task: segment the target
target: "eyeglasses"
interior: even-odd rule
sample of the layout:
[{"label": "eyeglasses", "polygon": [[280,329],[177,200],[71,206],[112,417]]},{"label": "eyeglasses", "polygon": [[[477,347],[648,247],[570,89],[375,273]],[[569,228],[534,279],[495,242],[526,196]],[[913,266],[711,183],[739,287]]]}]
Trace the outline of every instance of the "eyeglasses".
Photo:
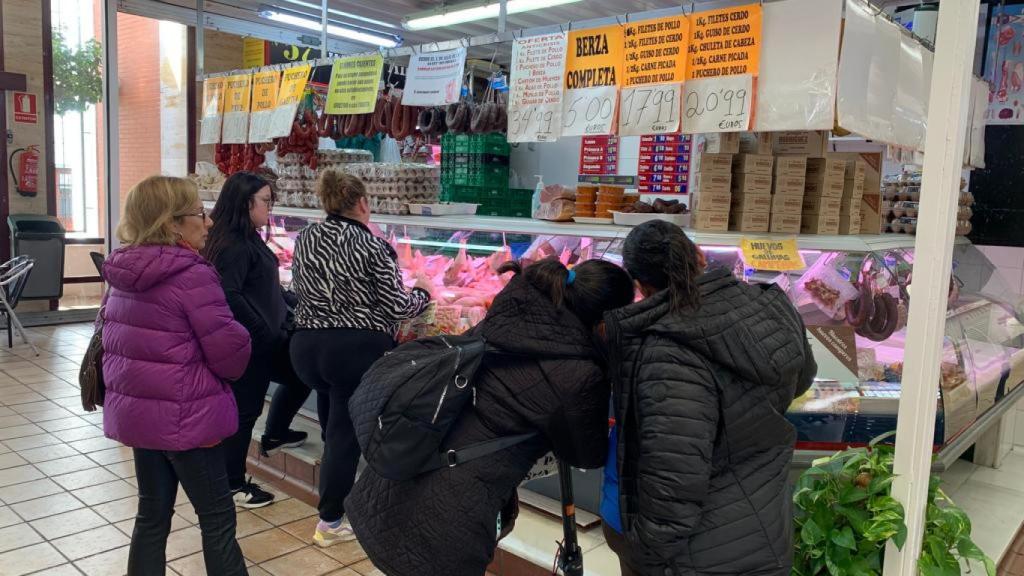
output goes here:
[{"label": "eyeglasses", "polygon": [[270,198],[254,197],[254,200],[257,200],[261,202],[268,208],[272,208],[275,203],[273,198],[271,196]]},{"label": "eyeglasses", "polygon": [[209,214],[204,206],[197,212],[185,213],[177,215],[176,217],[181,218],[191,216],[199,217],[205,220]]}]

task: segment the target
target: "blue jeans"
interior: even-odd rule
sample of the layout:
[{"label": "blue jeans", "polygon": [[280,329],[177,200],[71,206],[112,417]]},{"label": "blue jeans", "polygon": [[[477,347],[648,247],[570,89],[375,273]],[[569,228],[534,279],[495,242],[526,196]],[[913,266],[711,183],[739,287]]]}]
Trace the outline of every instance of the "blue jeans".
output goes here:
[{"label": "blue jeans", "polygon": [[128,576],[158,576],[166,573],[166,544],[170,530],[179,481],[197,513],[202,534],[204,559],[207,573],[226,576],[248,576],[244,560],[235,536],[236,518],[234,503],[229,491],[222,445],[209,448],[201,448],[179,452],[133,448],[139,493],[139,506],[132,538],[127,572]]}]

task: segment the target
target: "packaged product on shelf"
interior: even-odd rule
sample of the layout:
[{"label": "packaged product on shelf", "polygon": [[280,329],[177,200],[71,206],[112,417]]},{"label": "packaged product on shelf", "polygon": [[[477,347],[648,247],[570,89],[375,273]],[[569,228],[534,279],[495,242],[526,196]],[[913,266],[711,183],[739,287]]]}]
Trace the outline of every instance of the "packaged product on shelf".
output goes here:
[{"label": "packaged product on shelf", "polygon": [[839,215],[844,201],[840,198],[817,196],[808,195],[803,198],[802,209],[803,213],[826,213]]},{"label": "packaged product on shelf", "polygon": [[699,139],[699,149],[706,153],[723,154],[737,154],[740,150],[740,133],[736,132],[724,132],[722,133],[710,133],[701,135]]},{"label": "packaged product on shelf", "polygon": [[858,211],[854,213],[840,213],[839,222],[839,234],[844,235],[856,235],[861,234],[861,228],[862,224],[861,213]]},{"label": "packaged product on shelf", "polygon": [[740,133],[740,143],[739,152],[744,154],[771,155],[773,151],[772,133],[766,132],[757,133],[749,132]]},{"label": "packaged product on shelf", "polygon": [[772,214],[789,215],[800,215],[803,211],[803,197],[794,195],[773,195],[771,208]]},{"label": "packaged product on shelf", "polygon": [[595,217],[598,186],[594,185],[579,184],[576,190],[575,205],[575,215],[581,217],[586,217],[591,218]]},{"label": "packaged product on shelf", "polygon": [[765,175],[771,177],[774,160],[774,156],[768,155],[742,154],[736,154],[733,159],[733,172],[739,174],[752,174]]},{"label": "packaged product on shelf", "polygon": [[759,233],[767,233],[770,228],[770,215],[766,212],[730,212],[729,219],[729,229],[733,231]]},{"label": "packaged product on shelf", "polygon": [[723,192],[718,191],[712,192],[702,190],[695,197],[694,206],[696,211],[729,211],[732,203],[732,195],[729,191]]},{"label": "packaged product on shelf", "polygon": [[773,133],[773,153],[777,155],[792,155],[812,157],[824,157],[828,147],[828,131],[787,131]]},{"label": "packaged product on shelf", "polygon": [[731,194],[732,174],[728,172],[724,174],[699,174],[694,183],[693,192],[696,196],[705,193],[716,194],[714,193],[725,194]]},{"label": "packaged product on shelf", "polygon": [[824,197],[842,199],[845,187],[844,188],[845,181],[842,179],[815,179],[807,178],[805,185],[805,196],[811,196]]},{"label": "packaged product on shelf", "polygon": [[802,214],[791,214],[777,213],[773,212],[771,216],[770,232],[782,234],[798,234],[801,229]]},{"label": "packaged product on shelf", "polygon": [[822,257],[817,260],[807,271],[796,285],[796,306],[802,306],[808,303],[813,303],[824,313],[833,319],[842,320],[846,317],[845,304],[860,296],[860,292],[851,282],[847,280],[834,268],[835,258],[831,257]]},{"label": "packaged product on shelf", "polygon": [[575,213],[576,196],[574,190],[561,185],[546,185],[541,191],[540,202],[535,218],[543,220],[562,222],[571,221]]},{"label": "packaged product on shelf", "polygon": [[698,175],[723,175],[732,173],[733,154],[708,153],[696,155],[693,174]]},{"label": "packaged product on shelf", "polygon": [[844,178],[853,182],[863,184],[865,183],[867,174],[868,164],[865,160],[859,159],[852,160],[848,158],[847,160],[845,174]]},{"label": "packaged product on shelf", "polygon": [[408,214],[408,204],[428,204],[437,202],[440,196],[439,167],[434,165],[406,163],[396,164],[374,163],[339,164],[337,169],[360,178],[366,186],[371,208],[374,213],[395,214]]},{"label": "packaged product on shelf", "polygon": [[796,196],[803,197],[805,193],[805,185],[806,181],[803,176],[781,176],[777,175],[774,180],[773,193],[778,196]]},{"label": "packaged product on shelf", "polygon": [[732,195],[730,211],[741,212],[752,214],[756,213],[769,214],[771,211],[774,197],[770,194],[734,194]]},{"label": "packaged product on shelf", "polygon": [[864,194],[864,182],[862,181],[858,183],[856,180],[846,179],[844,181],[843,193],[842,197],[845,199],[856,199],[858,200],[862,198]]},{"label": "packaged product on shelf", "polygon": [[695,211],[692,217],[692,225],[695,230],[703,231],[724,232],[729,230],[729,211]]},{"label": "packaged product on shelf", "polygon": [[840,228],[840,216],[838,212],[823,212],[819,213],[803,213],[801,221],[801,228],[800,232],[804,234],[815,234],[832,235],[839,234]]},{"label": "packaged product on shelf", "polygon": [[774,160],[774,174],[776,178],[787,177],[793,177],[806,178],[807,174],[807,156],[776,156]]},{"label": "packaged product on shelf", "polygon": [[733,194],[771,194],[773,180],[771,174],[766,175],[762,174],[738,173],[733,175],[732,180],[731,187]]},{"label": "packaged product on shelf", "polygon": [[822,180],[831,181],[836,180],[841,181],[845,179],[846,171],[846,160],[830,156],[825,158],[808,158],[807,165],[807,176],[808,180]]}]

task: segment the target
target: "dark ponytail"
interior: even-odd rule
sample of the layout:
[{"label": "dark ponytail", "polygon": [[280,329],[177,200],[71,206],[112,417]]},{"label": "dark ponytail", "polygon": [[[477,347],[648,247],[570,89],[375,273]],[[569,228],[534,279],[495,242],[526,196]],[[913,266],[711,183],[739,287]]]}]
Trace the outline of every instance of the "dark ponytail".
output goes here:
[{"label": "dark ponytail", "polygon": [[547,295],[556,306],[563,306],[572,312],[588,327],[593,327],[601,321],[605,312],[628,305],[633,301],[634,295],[632,281],[623,269],[609,262],[598,260],[588,260],[578,265],[571,271],[553,257],[532,264],[524,269],[518,262],[507,262],[498,269],[499,274],[510,272],[524,275],[524,279],[535,289]]},{"label": "dark ponytail", "polygon": [[624,266],[636,280],[659,291],[667,289],[669,293],[670,310],[674,313],[700,308],[700,295],[698,281],[703,267],[698,248],[679,227],[664,221],[650,221],[634,228],[626,239],[623,251]]}]

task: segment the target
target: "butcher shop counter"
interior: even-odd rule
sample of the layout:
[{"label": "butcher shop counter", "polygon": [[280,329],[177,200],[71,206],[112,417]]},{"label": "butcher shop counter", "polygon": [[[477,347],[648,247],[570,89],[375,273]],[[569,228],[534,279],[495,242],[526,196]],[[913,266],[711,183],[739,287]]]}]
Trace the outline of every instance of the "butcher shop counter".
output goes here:
[{"label": "butcher shop counter", "polygon": [[[686,231],[706,253],[710,266],[724,266],[746,281],[775,283],[787,293],[803,317],[820,370],[812,390],[794,402],[786,416],[797,430],[798,442],[794,468],[806,467],[816,458],[851,445],[863,445],[875,437],[895,429],[900,392],[907,310],[912,289],[913,235],[795,236],[804,267],[783,273],[755,269],[744,262],[739,247],[744,234]],[[434,281],[436,301],[424,317],[402,325],[401,340],[465,331],[483,318],[492,298],[505,283],[494,271],[503,261],[557,258],[569,265],[594,257],[621,263],[622,245],[630,227],[560,223],[513,218],[462,216],[437,217],[374,215],[371,227],[395,246],[406,281],[411,286],[418,275]],[[1002,280],[998,272],[979,249],[963,238],[956,242],[940,382],[936,382],[935,468],[942,471],[1001,424],[1005,412],[1024,392],[1024,334],[1017,306],[1024,298]],[[290,283],[293,240],[303,226],[324,216],[311,209],[275,208],[268,243],[280,258],[282,282]],[[577,500],[582,511],[597,512],[601,472],[591,471],[577,476]],[[557,482],[547,478],[529,485],[539,494],[532,506],[556,510]],[[984,447],[985,461],[997,461],[1002,448]],[[761,237],[790,239],[794,236],[757,235]]]}]

